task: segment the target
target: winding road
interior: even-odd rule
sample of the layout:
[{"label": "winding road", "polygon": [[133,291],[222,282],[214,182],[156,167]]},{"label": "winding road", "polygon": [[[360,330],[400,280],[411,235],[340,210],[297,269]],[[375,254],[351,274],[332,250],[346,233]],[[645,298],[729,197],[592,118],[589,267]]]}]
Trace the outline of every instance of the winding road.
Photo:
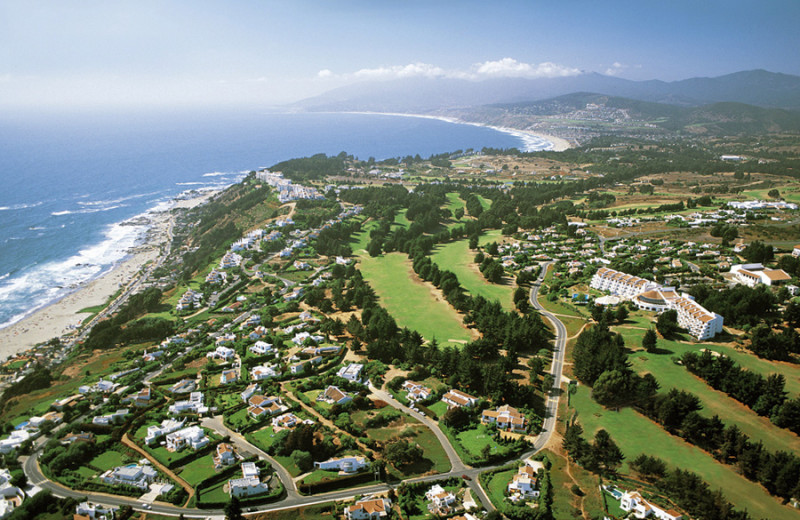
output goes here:
[{"label": "winding road", "polygon": [[[287,492],[284,498],[277,502],[248,509],[247,512],[261,512],[281,510],[352,498],[386,491],[397,486],[383,483],[346,490],[307,496],[300,495],[290,475],[267,454],[224,426],[220,416],[203,419],[203,425],[231,437],[231,441],[248,451],[257,453],[272,463]],[[157,502],[145,506],[139,499],[101,493],[76,491],[49,480],[42,473],[37,461],[40,451],[23,460],[23,469],[30,483],[43,489],[49,490],[57,497],[85,498],[96,503],[112,506],[130,505],[134,510],[174,516],[181,514],[190,518],[224,519],[224,510],[185,508]],[[550,441],[556,425],[567,334],[564,324],[554,315],[542,307],[538,301],[538,290],[552,262],[543,263],[541,272],[530,293],[531,305],[553,324],[556,332],[551,372],[555,383],[548,393],[545,418],[542,431],[535,440],[532,449],[519,458],[526,459],[540,450]],[[399,403],[387,392],[371,386],[370,389],[375,396],[416,419],[431,429],[445,450],[451,465],[450,472],[409,479],[405,482],[428,482],[454,477],[467,476],[466,483],[487,510],[495,509],[478,481],[479,474],[500,466],[474,468],[464,464],[448,439],[433,420]]]}]

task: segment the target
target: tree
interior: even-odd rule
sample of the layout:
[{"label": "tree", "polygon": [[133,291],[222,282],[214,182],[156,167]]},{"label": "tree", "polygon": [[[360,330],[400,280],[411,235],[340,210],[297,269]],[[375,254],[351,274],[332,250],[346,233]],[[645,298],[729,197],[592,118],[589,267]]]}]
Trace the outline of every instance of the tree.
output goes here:
[{"label": "tree", "polygon": [[626,306],[621,304],[617,309],[615,313],[615,318],[618,323],[622,323],[628,318],[629,312]]},{"label": "tree", "polygon": [[605,429],[600,429],[595,435],[592,449],[594,461],[597,463],[601,473],[615,473],[617,468],[621,465],[624,455]]},{"label": "tree", "polygon": [[668,310],[663,312],[657,317],[656,328],[661,335],[665,338],[671,338],[680,328],[677,321],[677,311],[673,309]]},{"label": "tree", "polygon": [[592,389],[592,397],[599,403],[607,407],[616,408],[628,403],[635,399],[636,375],[629,370],[611,370],[602,373],[596,380]]},{"label": "tree", "polygon": [[312,469],[314,465],[313,463],[313,459],[309,452],[304,451],[300,450],[296,450],[291,453],[290,457],[301,471],[308,471]]},{"label": "tree", "polygon": [[390,443],[384,448],[383,453],[384,459],[396,466],[409,465],[422,459],[423,453],[422,449],[417,444],[412,444],[405,440],[398,440]]},{"label": "tree", "polygon": [[768,196],[772,198],[780,198],[780,193],[778,189],[772,189],[768,192]]},{"label": "tree", "polygon": [[462,219],[465,213],[465,209],[463,207],[459,207],[454,211],[454,215],[455,219],[459,220]]},{"label": "tree", "polygon": [[226,520],[244,520],[244,517],[242,513],[242,508],[239,499],[236,497],[231,497],[230,501],[226,505],[224,509]]},{"label": "tree", "polygon": [[442,422],[447,426],[456,430],[458,430],[468,425],[471,420],[470,414],[462,407],[455,407],[448,410],[442,417]]},{"label": "tree", "polygon": [[657,351],[657,335],[654,329],[650,328],[645,333],[642,340],[642,346],[647,352],[652,353]]},{"label": "tree", "polygon": [[578,422],[572,422],[572,424],[568,424],[565,433],[562,443],[562,447],[573,461],[580,461],[584,456],[588,448],[588,443],[582,438],[583,428]]}]

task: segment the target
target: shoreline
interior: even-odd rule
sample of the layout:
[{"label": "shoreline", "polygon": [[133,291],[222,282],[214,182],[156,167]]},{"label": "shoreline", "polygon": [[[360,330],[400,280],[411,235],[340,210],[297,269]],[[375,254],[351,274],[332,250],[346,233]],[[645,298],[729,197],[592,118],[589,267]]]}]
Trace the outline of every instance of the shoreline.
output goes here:
[{"label": "shoreline", "polygon": [[527,137],[534,137],[548,142],[552,146],[539,150],[534,150],[528,149],[523,151],[551,151],[560,152],[574,147],[574,144],[565,139],[551,135],[538,132],[507,127],[501,127],[475,122],[466,121],[452,117],[423,114],[388,112],[347,111],[345,112],[325,112],[334,114],[341,113],[367,115],[379,115],[409,117],[436,120],[453,124],[460,124],[492,129],[499,132],[515,136],[521,139],[525,142]]},{"label": "shoreline", "polygon": [[146,214],[151,221],[147,226],[145,242],[131,249],[128,255],[97,277],[85,283],[74,291],[51,303],[46,305],[20,320],[0,330],[0,362],[28,351],[38,344],[76,332],[80,325],[93,313],[79,313],[83,309],[106,304],[110,297],[133,281],[149,263],[157,261],[168,239],[168,232],[174,221],[173,209],[188,209],[204,203],[219,191],[206,190],[184,198],[179,196],[171,200],[169,208],[159,211]]}]

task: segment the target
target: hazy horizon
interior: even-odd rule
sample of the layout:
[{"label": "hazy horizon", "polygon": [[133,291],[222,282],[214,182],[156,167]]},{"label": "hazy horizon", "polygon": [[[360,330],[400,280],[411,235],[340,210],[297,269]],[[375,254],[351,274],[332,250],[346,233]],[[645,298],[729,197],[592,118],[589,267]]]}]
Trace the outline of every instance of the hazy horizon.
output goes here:
[{"label": "hazy horizon", "polygon": [[800,60],[793,51],[800,47],[800,34],[793,25],[800,16],[800,2],[729,1],[649,3],[629,1],[556,3],[511,1],[494,4],[474,1],[300,2],[187,2],[22,1],[12,0],[0,4],[0,103],[4,108],[89,107],[213,107],[282,105],[360,81],[416,77],[476,79],[561,77],[593,72],[627,79],[672,81],[702,76],[707,78],[755,68],[800,76]]}]

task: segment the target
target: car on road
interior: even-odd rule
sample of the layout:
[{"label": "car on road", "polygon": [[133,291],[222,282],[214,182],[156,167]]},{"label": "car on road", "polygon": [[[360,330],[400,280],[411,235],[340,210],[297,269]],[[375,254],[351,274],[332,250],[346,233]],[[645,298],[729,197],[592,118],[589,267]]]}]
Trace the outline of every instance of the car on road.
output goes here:
[{"label": "car on road", "polygon": [[142,502],[141,507],[148,510],[152,508],[151,504],[147,503],[143,503]]},{"label": "car on road", "polygon": [[467,476],[469,475],[464,474],[463,476],[462,474],[462,479],[469,481],[471,481],[471,477]]}]

